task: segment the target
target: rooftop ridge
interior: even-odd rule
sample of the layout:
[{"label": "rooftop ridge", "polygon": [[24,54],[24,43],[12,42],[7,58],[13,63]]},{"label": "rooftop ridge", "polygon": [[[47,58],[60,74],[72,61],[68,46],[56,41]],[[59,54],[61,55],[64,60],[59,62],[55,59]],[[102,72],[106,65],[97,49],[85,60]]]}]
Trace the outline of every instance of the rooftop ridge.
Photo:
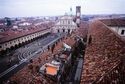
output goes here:
[{"label": "rooftop ridge", "polygon": [[122,41],[125,43],[125,40],[119,35],[118,34],[118,33],[114,31],[110,28],[108,28],[110,27],[101,21],[99,22],[106,26],[106,28],[110,30],[110,31],[116,35],[116,37],[117,37]]}]

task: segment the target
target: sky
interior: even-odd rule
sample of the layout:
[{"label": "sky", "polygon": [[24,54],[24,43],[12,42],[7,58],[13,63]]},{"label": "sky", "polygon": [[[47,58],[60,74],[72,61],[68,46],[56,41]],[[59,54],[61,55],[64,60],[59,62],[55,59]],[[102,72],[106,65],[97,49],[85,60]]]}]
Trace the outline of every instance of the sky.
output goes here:
[{"label": "sky", "polygon": [[67,12],[68,13],[70,9],[71,7],[73,11],[73,14],[75,14],[75,7],[77,6],[81,6],[81,13],[84,14],[125,14],[125,0],[0,0],[0,17],[17,17],[34,16],[50,16],[63,15]]}]

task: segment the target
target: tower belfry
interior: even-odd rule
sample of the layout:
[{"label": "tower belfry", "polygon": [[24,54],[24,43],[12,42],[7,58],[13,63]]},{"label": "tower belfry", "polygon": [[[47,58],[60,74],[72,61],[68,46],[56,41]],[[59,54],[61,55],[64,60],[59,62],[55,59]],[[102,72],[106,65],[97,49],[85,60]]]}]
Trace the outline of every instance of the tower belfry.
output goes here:
[{"label": "tower belfry", "polygon": [[81,11],[81,6],[76,6],[76,22],[78,26],[80,23]]}]

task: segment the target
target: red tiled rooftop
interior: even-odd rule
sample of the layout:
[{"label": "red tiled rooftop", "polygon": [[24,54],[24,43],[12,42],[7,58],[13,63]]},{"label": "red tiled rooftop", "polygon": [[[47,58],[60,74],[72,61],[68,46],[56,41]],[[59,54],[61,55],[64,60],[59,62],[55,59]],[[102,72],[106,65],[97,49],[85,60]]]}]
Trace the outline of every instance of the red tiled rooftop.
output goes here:
[{"label": "red tiled rooftop", "polygon": [[1,33],[0,34],[1,35],[5,37],[1,38],[0,39],[0,43],[2,43],[10,40],[24,36],[30,34],[40,31],[47,29],[48,28],[43,28],[39,27],[41,28],[33,28],[27,31],[26,30],[18,31],[9,30],[5,32]]},{"label": "red tiled rooftop", "polygon": [[101,21],[105,24],[109,26],[124,26],[125,28],[125,19],[120,18],[118,19],[103,19],[99,21]]},{"label": "red tiled rooftop", "polygon": [[109,29],[101,22],[99,21],[94,21],[90,23],[90,27],[88,33],[88,34],[92,36],[92,42],[87,46],[84,59],[83,70],[81,78],[81,84],[87,84],[91,83],[99,78],[105,73],[109,70],[114,66],[115,66],[118,61],[119,61],[121,56],[124,56],[125,52],[124,54],[124,42],[118,37]]}]

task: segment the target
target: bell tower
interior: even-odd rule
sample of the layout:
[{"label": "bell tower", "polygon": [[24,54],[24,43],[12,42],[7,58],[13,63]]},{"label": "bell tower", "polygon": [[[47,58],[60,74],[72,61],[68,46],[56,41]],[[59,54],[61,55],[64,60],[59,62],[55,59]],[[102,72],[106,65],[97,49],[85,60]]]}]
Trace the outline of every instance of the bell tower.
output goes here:
[{"label": "bell tower", "polygon": [[80,22],[81,10],[81,6],[76,6],[76,22],[79,27]]}]

